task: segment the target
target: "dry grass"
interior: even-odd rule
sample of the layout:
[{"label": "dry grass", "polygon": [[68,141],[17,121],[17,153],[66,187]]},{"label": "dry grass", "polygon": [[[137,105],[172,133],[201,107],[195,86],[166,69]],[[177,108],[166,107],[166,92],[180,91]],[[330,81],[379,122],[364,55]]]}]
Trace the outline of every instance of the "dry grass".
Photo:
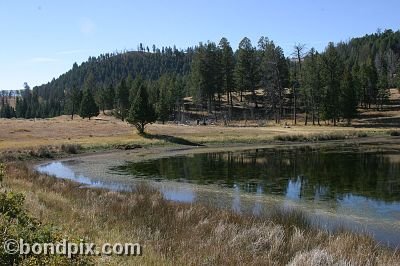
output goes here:
[{"label": "dry grass", "polygon": [[[259,120],[237,120],[230,123],[231,127],[223,127],[223,121],[219,120],[218,125],[201,126],[168,124],[164,125],[156,124],[148,126],[147,130],[150,134],[159,135],[166,135],[178,138],[182,138],[195,143],[230,143],[234,142],[249,143],[267,142],[277,136],[300,135],[349,134],[362,131],[370,135],[382,134],[391,130],[397,130],[400,120],[398,102],[400,98],[400,92],[396,89],[391,89],[391,97],[392,105],[386,106],[384,111],[377,111],[373,109],[361,110],[359,118],[353,120],[354,127],[348,127],[340,126],[336,127],[326,125],[322,120],[322,126],[303,126],[304,117],[300,113],[298,119],[298,125],[293,126],[291,120],[282,120],[280,125],[276,125],[273,121]],[[128,143],[144,145],[161,144],[166,142],[156,139],[144,138],[136,133],[134,127],[113,117],[101,115],[91,120],[84,120],[77,116],[72,121],[68,115],[47,119],[0,119],[0,151],[33,148],[47,145],[60,146],[64,144],[79,144],[85,147],[96,146],[109,146]],[[292,127],[284,127],[285,123]],[[257,94],[262,95],[261,90]]]},{"label": "dry grass", "polygon": [[[126,144],[155,145],[166,144],[165,140],[153,138],[145,138],[137,134],[134,128],[127,124],[112,117],[101,117],[97,120],[83,120],[78,117],[72,120],[66,115],[52,119],[34,120],[16,120],[0,119],[0,151],[15,150],[27,150],[50,145],[54,147],[75,144],[80,145],[84,148],[97,147],[107,147]],[[154,124],[147,127],[147,133],[154,135],[164,135],[183,139],[195,143],[208,144],[231,143],[260,143],[274,140],[275,136],[321,135],[340,134],[344,135],[356,132],[365,132],[369,135],[385,134],[389,129],[361,129],[349,127],[317,126],[296,126],[288,128],[271,124],[263,127],[235,127],[213,126],[193,126],[170,124],[163,125],[159,124]]]},{"label": "dry grass", "polygon": [[343,232],[332,234],[311,228],[303,214],[295,211],[282,211],[272,207],[269,217],[258,218],[238,215],[227,211],[213,209],[198,205],[179,204],[165,201],[160,193],[144,186],[138,186],[133,193],[122,193],[103,190],[81,188],[75,183],[59,180],[33,172],[26,165],[14,163],[7,166],[7,176],[3,184],[8,188],[26,194],[26,208],[43,222],[56,224],[66,232],[76,235],[86,236],[98,244],[105,242],[139,242],[144,245],[144,254],[140,257],[106,257],[96,258],[98,264],[119,265],[279,265],[287,264],[298,265],[396,265],[400,259],[400,255],[392,250],[380,246],[369,237]]}]

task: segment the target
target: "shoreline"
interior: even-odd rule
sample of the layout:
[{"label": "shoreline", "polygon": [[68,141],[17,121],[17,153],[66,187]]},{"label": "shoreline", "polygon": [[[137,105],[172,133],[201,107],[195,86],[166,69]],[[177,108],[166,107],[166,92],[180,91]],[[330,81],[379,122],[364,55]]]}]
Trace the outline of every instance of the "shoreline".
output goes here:
[{"label": "shoreline", "polygon": [[[307,223],[302,212],[295,208],[290,211],[276,210],[276,216],[256,218],[247,214],[236,214],[231,211],[196,203],[184,203],[167,200],[151,188],[141,188],[131,193],[118,192],[84,186],[72,181],[57,179],[50,176],[36,173],[32,170],[36,165],[57,160],[65,161],[90,158],[94,160],[114,154],[135,154],[138,159],[158,158],[184,154],[203,153],[209,151],[246,150],[266,148],[272,150],[292,150],[298,148],[321,150],[328,152],[346,149],[367,152],[400,153],[400,137],[376,136],[314,142],[296,141],[271,141],[267,143],[238,144],[234,143],[217,145],[213,143],[205,147],[184,146],[167,143],[160,145],[147,145],[133,150],[101,149],[95,148],[82,150],[77,154],[56,153],[54,158],[33,158],[20,162],[7,162],[12,175],[6,181],[6,186],[13,191],[25,193],[27,200],[27,209],[44,223],[57,224],[64,230],[87,236],[99,243],[135,239],[143,240],[147,251],[147,257],[140,258],[141,262],[146,263],[158,261],[166,261],[171,264],[178,262],[186,262],[188,249],[195,242],[201,247],[198,251],[192,251],[190,261],[197,263],[203,261],[205,255],[217,256],[215,246],[220,242],[217,231],[222,226],[229,237],[222,241],[228,245],[221,251],[228,255],[219,261],[223,263],[233,263],[244,260],[249,262],[277,260],[284,264],[312,256],[316,252],[325,258],[339,262],[347,261],[362,264],[371,259],[370,254],[381,254],[375,256],[375,260],[386,263],[398,260],[397,249],[378,242],[362,232],[354,233],[345,230],[329,233],[322,229],[314,228]],[[262,249],[262,253],[252,254],[248,247],[253,245],[261,238],[266,242],[268,232],[281,232],[285,240],[274,240]],[[234,243],[239,235],[243,236],[242,250],[236,254],[231,252],[236,250],[228,243]],[[276,252],[266,247],[275,245],[285,256],[275,257]],[[111,257],[112,265],[126,263],[123,259]],[[172,255],[165,251],[176,245],[182,250],[174,250]],[[201,235],[196,232],[204,225],[204,221],[208,221],[207,231],[200,229]],[[300,232],[302,245],[298,245],[296,232]],[[153,233],[143,235],[149,226]],[[156,237],[157,230],[162,233],[160,237]],[[362,245],[363,251],[359,252],[358,245]],[[209,239],[208,244],[203,243],[203,239]],[[136,221],[133,229],[131,221]],[[131,263],[139,262],[132,258]],[[177,236],[173,232],[181,232]]]},{"label": "shoreline", "polygon": [[[291,145],[286,143],[258,145],[232,145],[228,147],[185,147],[179,146],[149,147],[127,151],[111,151],[102,153],[88,154],[56,160],[56,162],[67,162],[67,167],[84,178],[88,178],[87,183],[79,183],[83,187],[109,189],[113,191],[119,191],[124,187],[129,187],[144,183],[162,192],[166,200],[186,204],[193,204],[193,193],[197,203],[212,207],[212,203],[205,199],[213,199],[217,200],[223,198],[227,205],[217,207],[232,211],[229,206],[229,199],[233,198],[233,190],[226,188],[222,188],[215,184],[209,184],[205,186],[173,180],[154,180],[141,177],[137,177],[133,180],[117,173],[106,173],[110,167],[114,167],[129,162],[139,162],[177,156],[186,156],[194,154],[213,152],[217,153],[230,151],[234,152],[258,149],[264,149],[272,152],[279,151],[285,151],[290,152],[294,150],[301,149],[324,152],[344,153],[351,152],[368,152],[375,153],[375,150],[370,150],[371,140],[363,139],[356,145],[347,141],[340,141],[309,144],[301,143],[295,143]],[[347,218],[344,211],[336,213],[326,208],[330,205],[322,202],[308,206],[309,202],[288,201],[279,196],[265,195],[262,200],[253,195],[241,194],[244,206],[254,204],[260,204],[264,201],[275,204],[285,203],[290,208],[301,210],[316,222],[316,228],[320,229],[325,228],[328,223],[331,231],[341,226],[333,225],[343,220],[343,224],[347,224],[346,230],[351,230],[359,233],[363,232],[362,227],[356,225],[366,223],[376,230],[385,223],[390,223],[386,221],[376,224],[369,220],[373,217],[365,217],[359,214],[347,213],[354,218]],[[380,147],[379,153],[385,153],[393,154],[393,149],[385,150]],[[51,161],[38,163],[35,168],[45,165]],[[398,245],[391,240],[390,246],[394,247]],[[400,137],[391,143],[400,143]],[[329,221],[330,216],[335,221]],[[92,181],[96,185],[89,185]],[[73,179],[73,182],[80,182]],[[246,211],[247,215],[252,214]],[[336,147],[337,143],[341,146]],[[217,193],[221,196],[216,197]]]}]

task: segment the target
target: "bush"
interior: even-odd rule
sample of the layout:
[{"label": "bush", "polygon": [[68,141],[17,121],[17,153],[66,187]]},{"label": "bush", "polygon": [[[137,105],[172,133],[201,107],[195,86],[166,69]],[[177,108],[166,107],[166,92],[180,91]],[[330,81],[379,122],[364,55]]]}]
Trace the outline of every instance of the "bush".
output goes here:
[{"label": "bush", "polygon": [[[11,239],[19,241],[19,239],[23,239],[25,243],[33,244],[36,243],[56,243],[61,241],[61,234],[52,226],[43,225],[29,216],[23,208],[24,200],[23,194],[11,192],[0,192],[0,239],[1,243]],[[2,248],[0,248],[0,265],[72,265],[86,265],[90,264],[90,258],[86,258],[81,256],[73,256],[71,259],[66,256],[41,254],[37,255],[32,253],[26,255],[14,254],[9,254]]]},{"label": "bush", "polygon": [[53,158],[53,155],[48,147],[40,147],[38,150],[34,151],[35,150],[30,151],[30,156],[34,157],[43,158]]},{"label": "bush", "polygon": [[390,136],[400,136],[400,131],[390,131]]},{"label": "bush", "polygon": [[366,137],[368,137],[368,134],[364,132],[358,132],[357,135],[357,137],[361,138]]},{"label": "bush", "polygon": [[[61,241],[62,234],[55,229],[55,227],[44,225],[29,216],[24,208],[24,202],[25,198],[23,194],[10,191],[6,192],[0,191],[0,241],[1,245],[0,250],[0,265],[75,265],[87,265],[91,264],[90,258],[76,255],[69,259],[67,256],[55,255],[49,255],[41,254],[37,255],[32,253],[25,255],[7,253],[3,247],[3,243],[8,240],[16,240],[23,239],[25,243],[31,244],[31,246],[35,243],[56,243]],[[0,163],[0,181],[5,176],[4,165]]]},{"label": "bush", "polygon": [[77,154],[82,148],[83,147],[79,144],[64,144],[61,146],[61,150],[67,153],[72,154]]},{"label": "bush", "polygon": [[0,164],[0,184],[1,186],[1,182],[2,182],[5,175],[5,168],[4,164]]}]

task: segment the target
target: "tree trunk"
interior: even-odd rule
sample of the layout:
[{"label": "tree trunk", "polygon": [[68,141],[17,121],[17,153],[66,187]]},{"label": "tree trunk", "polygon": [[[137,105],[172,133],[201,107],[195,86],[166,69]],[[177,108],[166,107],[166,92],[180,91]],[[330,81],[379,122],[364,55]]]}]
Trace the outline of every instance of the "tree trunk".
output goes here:
[{"label": "tree trunk", "polygon": [[316,109],[312,108],[312,124],[315,125],[315,110]]},{"label": "tree trunk", "polygon": [[296,111],[297,105],[296,107],[297,103],[297,100],[295,87],[293,87],[294,99],[294,108],[293,112],[294,120],[294,125],[298,124],[297,123],[297,115]]},{"label": "tree trunk", "polygon": [[73,120],[74,119],[75,107],[73,103],[72,109],[71,120]]},{"label": "tree trunk", "polygon": [[307,126],[308,122],[308,111],[306,108],[305,113],[305,126]]},{"label": "tree trunk", "polygon": [[255,108],[258,108],[257,98],[256,94],[255,89],[252,90],[253,100],[255,104]]}]

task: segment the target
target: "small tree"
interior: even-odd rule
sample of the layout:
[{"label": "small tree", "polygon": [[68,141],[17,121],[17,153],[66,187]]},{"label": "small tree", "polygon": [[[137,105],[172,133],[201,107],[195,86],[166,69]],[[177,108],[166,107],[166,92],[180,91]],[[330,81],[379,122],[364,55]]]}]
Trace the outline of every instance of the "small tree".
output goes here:
[{"label": "small tree", "polygon": [[129,123],[134,125],[140,134],[144,133],[144,130],[146,125],[155,121],[157,117],[153,106],[149,101],[147,92],[146,87],[142,80],[139,78],[138,82],[135,82],[136,88],[134,88],[137,92],[136,96],[133,100],[133,102],[130,108],[127,120]]},{"label": "small tree", "polygon": [[89,89],[85,89],[85,90],[83,93],[83,95],[80,108],[80,116],[83,118],[89,118],[89,119],[94,116],[98,116],[99,114],[99,108],[96,103],[92,93]]},{"label": "small tree", "polygon": [[77,107],[78,107],[82,100],[82,92],[77,87],[73,87],[69,93],[68,94],[69,99],[71,107],[71,120],[73,120],[74,116],[77,111]]}]

